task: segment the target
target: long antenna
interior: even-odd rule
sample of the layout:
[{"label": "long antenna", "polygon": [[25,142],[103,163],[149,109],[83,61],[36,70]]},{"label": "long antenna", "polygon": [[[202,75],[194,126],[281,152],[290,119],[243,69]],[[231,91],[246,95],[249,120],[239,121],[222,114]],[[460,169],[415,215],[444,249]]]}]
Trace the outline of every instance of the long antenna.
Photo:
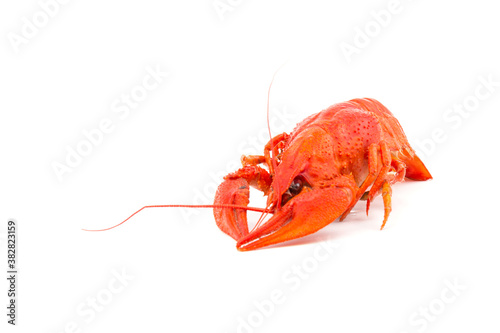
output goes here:
[{"label": "long antenna", "polygon": [[[268,131],[271,143],[272,163],[274,172],[276,173],[276,157],[274,153],[274,143],[270,128],[270,113],[269,109],[270,101],[270,94],[272,85],[277,74],[287,63],[288,59],[274,72],[268,91],[267,104],[267,119]],[[281,207],[281,200],[277,199],[278,203],[277,207],[278,211]],[[275,188],[276,193],[279,195],[280,191],[278,186],[278,188]]]},{"label": "long antenna", "polygon": [[[268,90],[267,103],[267,121],[268,133],[270,138],[271,146],[272,160],[271,158],[272,168],[276,174],[276,157],[274,153],[274,143],[270,128],[270,94],[273,83],[276,76],[279,71],[288,63],[289,59],[287,59],[274,73],[271,80]],[[269,207],[270,206],[266,207],[266,212],[263,212],[259,219],[255,225],[252,229],[252,231],[258,228],[264,220],[269,212]],[[281,205],[281,200],[278,199],[277,209],[280,209]],[[280,193],[278,184],[276,184],[277,188],[275,188],[276,193]]]},{"label": "long antenna", "polygon": [[251,211],[261,212],[265,213],[269,211],[266,209],[250,207],[245,206],[228,204],[208,205],[179,205],[173,204],[175,205],[151,205],[145,206],[135,212],[123,221],[120,223],[111,227],[104,229],[93,230],[87,229],[81,229],[87,231],[106,231],[117,227],[128,221],[128,220],[141,211],[147,208],[230,208],[243,209]]}]

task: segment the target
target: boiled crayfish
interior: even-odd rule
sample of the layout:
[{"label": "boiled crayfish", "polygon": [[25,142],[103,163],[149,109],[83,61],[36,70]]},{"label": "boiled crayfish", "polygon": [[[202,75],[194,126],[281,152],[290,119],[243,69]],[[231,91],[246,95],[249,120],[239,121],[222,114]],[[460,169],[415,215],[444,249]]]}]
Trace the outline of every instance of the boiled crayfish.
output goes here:
[{"label": "boiled crayfish", "polygon": [[[344,220],[359,199],[367,199],[367,214],[371,202],[377,194],[382,194],[384,210],[383,228],[391,211],[391,184],[403,181],[405,177],[415,180],[427,180],[432,178],[428,170],[412,149],[398,121],[388,109],[374,99],[364,98],[336,104],[303,120],[290,134],[283,133],[271,138],[264,148],[264,155],[242,156],[242,168],[226,176],[218,188],[213,205],[216,223],[221,230],[237,241],[237,249],[241,251],[253,250],[312,234],[337,219]],[[249,204],[249,185],[267,194],[267,208],[263,211],[273,214],[267,222],[249,232],[245,207]]]},{"label": "boiled crayfish", "polygon": [[[271,138],[264,148],[264,155],[242,156],[242,168],[227,175],[217,189],[213,205],[156,205],[144,206],[122,222],[110,228],[85,231],[103,231],[115,228],[146,208],[185,207],[192,208],[213,208],[216,223],[221,230],[237,241],[237,250],[249,251],[312,234],[337,219],[344,220],[359,199],[367,199],[366,213],[375,195],[382,194],[384,210],[383,228],[391,211],[391,184],[403,181],[405,177],[415,180],[433,179],[430,173],[411,147],[398,121],[387,108],[374,99],[364,98],[336,104],[305,119],[289,134],[284,133]],[[268,195],[266,209],[249,207],[249,185]],[[246,211],[255,211],[263,213],[253,230],[249,232]],[[259,225],[266,213],[274,214],[265,224]]]}]

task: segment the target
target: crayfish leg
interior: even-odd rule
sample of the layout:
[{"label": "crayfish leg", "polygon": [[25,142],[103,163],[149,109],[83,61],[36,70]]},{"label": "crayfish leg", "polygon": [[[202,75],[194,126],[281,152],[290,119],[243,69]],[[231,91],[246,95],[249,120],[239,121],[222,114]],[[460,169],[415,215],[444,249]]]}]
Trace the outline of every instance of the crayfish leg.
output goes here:
[{"label": "crayfish leg", "polygon": [[383,182],[382,190],[382,194],[384,206],[384,219],[380,229],[381,230],[383,229],[386,223],[390,213],[392,209],[391,202],[392,189],[388,181]]},{"label": "crayfish leg", "polygon": [[255,166],[262,163],[266,163],[266,159],[265,156],[261,155],[243,155],[241,158],[241,162],[243,166]]},{"label": "crayfish leg", "polygon": [[366,178],[363,182],[358,190],[354,199],[347,209],[341,216],[339,220],[342,221],[345,219],[355,205],[364,195],[369,186],[375,181],[377,175],[378,157],[378,149],[379,145],[374,143],[368,147],[368,164],[369,172]]},{"label": "crayfish leg", "polygon": [[387,179],[387,175],[391,168],[391,164],[392,160],[390,151],[386,142],[382,141],[380,144],[381,159],[382,163],[382,167],[379,172],[377,177],[374,182],[369,192],[367,203],[367,207],[366,211],[368,215],[370,201],[374,200],[373,199],[378,193]]},{"label": "crayfish leg", "polygon": [[[381,191],[383,199],[384,207],[384,219],[382,223],[381,230],[383,229],[388,219],[390,213],[392,209],[391,203],[391,199],[392,191],[389,180],[389,171],[394,168],[393,163],[392,156],[387,144],[383,140],[380,144],[381,159],[383,165],[379,172],[377,177],[368,193],[367,199],[366,212],[368,214],[370,203],[377,194]],[[400,161],[396,161],[397,168],[396,169],[396,179],[404,177],[404,172],[403,165]]]},{"label": "crayfish leg", "polygon": [[401,161],[392,159],[392,156],[387,144],[385,142],[381,142],[380,146],[381,158],[383,166],[380,171],[369,192],[367,201],[366,212],[368,214],[370,203],[377,194],[381,191],[384,205],[384,218],[380,229],[381,231],[384,227],[392,210],[391,200],[392,190],[389,179],[391,178],[389,175],[389,171],[396,166],[396,175],[393,181],[397,181],[403,178],[405,173],[404,165]]}]

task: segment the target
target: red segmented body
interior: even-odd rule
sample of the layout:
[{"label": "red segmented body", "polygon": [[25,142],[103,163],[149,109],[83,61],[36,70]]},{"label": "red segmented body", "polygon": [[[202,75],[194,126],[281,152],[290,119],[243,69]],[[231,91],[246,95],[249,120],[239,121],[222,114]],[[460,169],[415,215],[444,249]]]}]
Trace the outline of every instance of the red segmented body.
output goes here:
[{"label": "red segmented body", "polygon": [[[377,194],[382,194],[385,208],[383,227],[391,210],[391,184],[401,181],[406,177],[416,180],[432,179],[431,175],[412,149],[399,123],[389,110],[376,100],[365,98],[336,104],[303,120],[288,136],[285,132],[273,138],[265,147],[263,156],[242,156],[242,169],[226,176],[224,182],[219,186],[214,203],[214,214],[217,225],[226,233],[235,239],[239,250],[251,250],[308,235],[322,228],[337,218],[344,219],[358,200],[365,196],[367,200],[367,212],[371,201]],[[268,210],[274,215],[264,224],[249,233],[244,209],[223,208],[222,205],[248,206],[249,191],[247,186],[253,186],[268,196]],[[260,168],[259,164],[269,169]]]}]

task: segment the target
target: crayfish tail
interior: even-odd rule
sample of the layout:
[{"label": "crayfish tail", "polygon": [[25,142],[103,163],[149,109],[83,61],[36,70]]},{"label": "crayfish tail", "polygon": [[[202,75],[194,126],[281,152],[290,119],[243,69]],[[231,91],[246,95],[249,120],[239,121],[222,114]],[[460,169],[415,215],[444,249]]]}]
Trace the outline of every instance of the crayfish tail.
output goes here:
[{"label": "crayfish tail", "polygon": [[402,154],[400,157],[402,161],[406,166],[406,177],[413,180],[422,181],[432,179],[431,175],[424,164],[416,154],[413,154],[413,157],[408,157]]}]

